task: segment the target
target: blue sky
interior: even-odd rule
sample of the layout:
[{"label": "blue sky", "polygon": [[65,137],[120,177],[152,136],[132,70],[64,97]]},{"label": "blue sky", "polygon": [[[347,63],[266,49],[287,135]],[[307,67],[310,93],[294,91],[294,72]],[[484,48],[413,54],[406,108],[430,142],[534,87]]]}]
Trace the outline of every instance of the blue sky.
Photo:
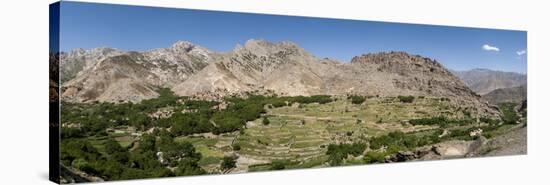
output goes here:
[{"label": "blue sky", "polygon": [[326,57],[348,62],[353,56],[380,51],[404,51],[436,59],[449,69],[462,70],[480,68],[527,73],[527,56],[525,51],[527,46],[527,32],[521,31],[452,27],[349,20],[267,15],[194,10],[115,5],[69,2],[62,2],[61,9],[60,47],[63,52],[78,48],[111,47],[129,51],[144,51],[156,48],[165,48],[179,40],[186,40],[215,51],[231,51],[237,43],[242,44],[251,38],[268,40],[272,42],[292,41],[318,57],[322,58]]}]

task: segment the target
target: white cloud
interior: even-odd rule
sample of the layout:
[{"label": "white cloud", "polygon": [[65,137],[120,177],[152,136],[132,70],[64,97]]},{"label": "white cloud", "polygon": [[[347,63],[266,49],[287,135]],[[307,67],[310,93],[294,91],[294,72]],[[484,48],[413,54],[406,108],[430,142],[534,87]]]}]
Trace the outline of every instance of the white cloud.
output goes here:
[{"label": "white cloud", "polygon": [[521,50],[516,52],[518,56],[522,56],[522,55],[526,54],[526,50]]},{"label": "white cloud", "polygon": [[499,52],[500,50],[498,47],[492,46],[488,44],[484,44],[482,47],[482,49],[488,51],[492,51]]}]

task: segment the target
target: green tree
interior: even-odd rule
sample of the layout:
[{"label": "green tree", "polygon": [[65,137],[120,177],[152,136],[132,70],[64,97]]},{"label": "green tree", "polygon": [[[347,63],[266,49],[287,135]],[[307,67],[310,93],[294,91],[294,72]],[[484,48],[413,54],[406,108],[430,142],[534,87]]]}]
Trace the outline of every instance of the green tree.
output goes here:
[{"label": "green tree", "polygon": [[229,156],[225,156],[222,161],[221,166],[220,164],[221,169],[226,170],[231,169],[236,167],[236,162],[234,157]]},{"label": "green tree", "polygon": [[143,154],[143,152],[152,151],[156,151],[156,139],[155,137],[148,134],[144,134],[141,139],[139,143],[139,148],[138,148]]},{"label": "green tree", "polygon": [[353,95],[348,98],[350,98],[352,103],[355,104],[362,104],[366,99],[366,98],[362,96]]},{"label": "green tree", "polygon": [[207,173],[202,169],[202,168],[198,166],[197,160],[195,160],[191,158],[185,158],[181,160],[180,160],[179,164],[175,172],[177,176],[182,176],[199,175]]},{"label": "green tree", "polygon": [[77,159],[72,161],[71,166],[77,169],[82,170],[86,167],[88,167],[88,162],[85,160],[81,158],[79,158]]},{"label": "green tree", "polygon": [[364,158],[365,163],[369,164],[372,163],[382,163],[386,160],[385,159],[386,154],[382,152],[370,151],[368,152],[367,152]]},{"label": "green tree", "polygon": [[127,151],[123,148],[121,146],[118,142],[111,138],[110,138],[104,142],[104,148],[106,153],[109,154],[113,154],[119,152],[123,152]]},{"label": "green tree", "polygon": [[270,121],[265,117],[263,117],[262,123],[264,124],[262,125],[266,125],[270,124]]},{"label": "green tree", "polygon": [[241,148],[240,144],[236,143],[232,145],[232,147],[234,151],[238,151],[242,149]]},{"label": "green tree", "polygon": [[281,170],[286,168],[286,163],[288,162],[281,160],[276,160],[272,162],[271,165],[270,170]]},{"label": "green tree", "polygon": [[415,97],[413,96],[398,96],[399,101],[405,103],[411,103],[413,102]]}]

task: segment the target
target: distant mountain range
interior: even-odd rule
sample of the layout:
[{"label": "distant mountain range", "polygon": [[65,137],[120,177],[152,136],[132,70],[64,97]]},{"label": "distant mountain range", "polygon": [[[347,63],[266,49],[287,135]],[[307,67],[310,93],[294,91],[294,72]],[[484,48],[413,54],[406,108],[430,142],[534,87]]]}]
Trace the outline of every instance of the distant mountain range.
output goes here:
[{"label": "distant mountain range", "polygon": [[527,76],[524,74],[509,72],[496,71],[487,69],[474,69],[466,71],[452,71],[455,75],[459,77],[468,87],[480,95],[484,95],[496,89],[509,88],[523,86],[527,84]]},{"label": "distant mountain range", "polygon": [[[416,55],[411,55],[404,52],[385,52],[355,56],[348,64],[334,60],[317,58],[292,42],[273,43],[263,40],[251,39],[242,46],[238,45],[231,51],[223,53],[213,52],[205,48],[186,41],[177,42],[170,47],[143,52],[130,52],[109,48],[99,48],[88,50],[77,50],[61,54],[60,69],[62,100],[70,102],[121,102],[130,101],[135,102],[156,97],[158,88],[171,88],[177,95],[208,98],[247,93],[272,93],[285,96],[312,95],[339,95],[352,94],[377,96],[392,96],[405,95],[447,97],[454,103],[466,106],[475,113],[497,115],[498,111],[483,101],[477,93],[504,86],[511,86],[519,82],[508,80],[500,82],[497,75],[472,72],[455,72],[461,80],[435,60]],[[507,79],[522,79],[511,74],[502,76]],[[476,76],[489,79],[475,83]],[[462,81],[470,85],[476,92],[472,91]],[[485,84],[494,84],[487,88],[481,88]]]},{"label": "distant mountain range", "polygon": [[507,102],[514,103],[518,103],[518,104],[527,99],[527,86],[523,85],[523,86],[507,88],[503,88],[494,90],[482,96],[482,98],[488,101],[492,104],[506,103]]}]

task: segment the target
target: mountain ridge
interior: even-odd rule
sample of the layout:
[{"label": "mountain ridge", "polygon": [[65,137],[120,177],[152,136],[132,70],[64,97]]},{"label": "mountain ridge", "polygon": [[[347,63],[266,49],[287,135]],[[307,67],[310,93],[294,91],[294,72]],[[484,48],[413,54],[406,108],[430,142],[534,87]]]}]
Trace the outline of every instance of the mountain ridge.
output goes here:
[{"label": "mountain ridge", "polygon": [[504,88],[509,88],[522,86],[527,84],[527,75],[519,73],[513,72],[507,72],[495,70],[480,68],[470,70],[462,71],[451,71],[458,77],[475,92],[481,95],[484,95],[494,90]]},{"label": "mountain ridge", "polygon": [[366,54],[354,57],[348,64],[334,60],[317,58],[296,44],[289,41],[274,43],[264,40],[250,39],[243,45],[236,45],[232,51],[221,53],[214,52],[189,42],[181,41],[174,43],[171,47],[156,49],[144,52],[127,52],[90,63],[94,66],[85,68],[77,73],[76,77],[62,84],[62,99],[71,102],[91,102],[95,101],[120,102],[128,101],[137,102],[158,96],[155,90],[159,88],[171,88],[177,95],[184,96],[220,97],[227,95],[269,92],[284,96],[339,95],[354,94],[368,96],[398,96],[403,95],[447,97],[456,105],[466,105],[474,112],[481,114],[497,115],[498,111],[481,101],[480,96],[473,92],[456,76],[435,60],[417,55],[411,55],[405,52],[383,52]]}]

